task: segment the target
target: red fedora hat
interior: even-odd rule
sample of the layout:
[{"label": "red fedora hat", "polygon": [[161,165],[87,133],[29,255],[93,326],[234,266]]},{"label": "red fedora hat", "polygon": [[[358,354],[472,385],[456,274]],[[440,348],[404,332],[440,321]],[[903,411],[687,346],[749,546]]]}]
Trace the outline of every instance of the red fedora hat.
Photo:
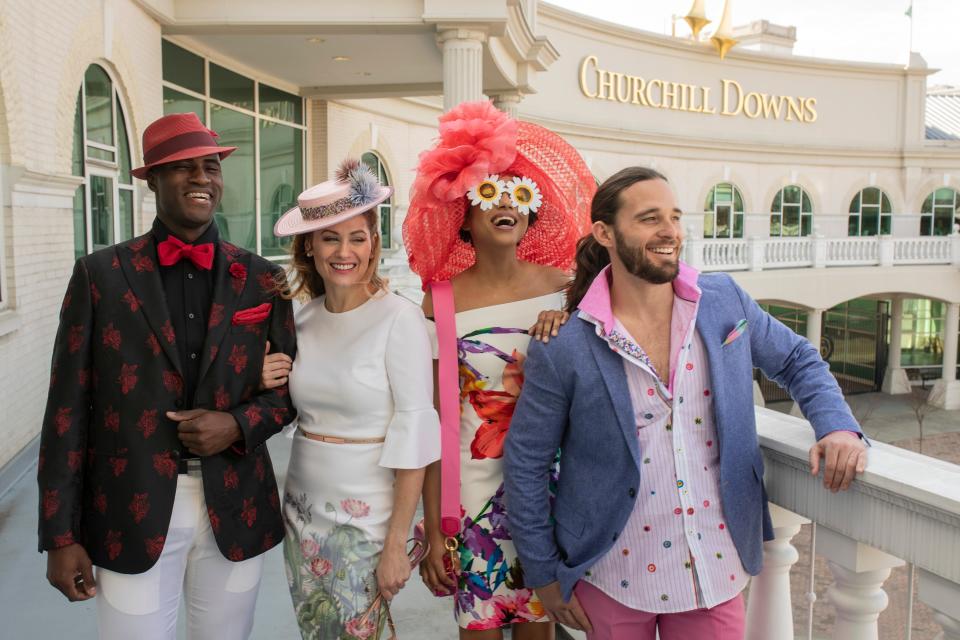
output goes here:
[{"label": "red fedora hat", "polygon": [[216,139],[218,135],[203,125],[193,112],[180,114],[170,114],[159,119],[150,124],[143,133],[144,165],[131,171],[136,178],[145,179],[150,168],[179,160],[202,157],[216,153],[223,160],[238,148],[218,146]]}]

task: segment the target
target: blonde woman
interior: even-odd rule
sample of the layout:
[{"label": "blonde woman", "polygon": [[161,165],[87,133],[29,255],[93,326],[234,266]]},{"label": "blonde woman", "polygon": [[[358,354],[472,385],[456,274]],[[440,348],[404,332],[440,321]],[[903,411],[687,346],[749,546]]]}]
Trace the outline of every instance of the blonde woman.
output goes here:
[{"label": "blonde woman", "polygon": [[299,347],[295,362],[280,354],[268,358],[263,373],[264,387],[288,387],[299,416],[284,492],[283,509],[287,532],[283,547],[289,585],[303,639],[380,638],[389,616],[387,604],[408,580],[411,572],[405,544],[421,490],[425,467],[439,458],[439,421],[432,402],[431,348],[423,315],[416,305],[387,291],[376,271],[381,247],[376,206],[391,195],[393,189],[379,184],[366,166],[354,161],[343,164],[336,178],[301,193],[297,207],[286,213],[275,225],[276,236],[292,236],[292,295],[308,300],[295,316]]}]

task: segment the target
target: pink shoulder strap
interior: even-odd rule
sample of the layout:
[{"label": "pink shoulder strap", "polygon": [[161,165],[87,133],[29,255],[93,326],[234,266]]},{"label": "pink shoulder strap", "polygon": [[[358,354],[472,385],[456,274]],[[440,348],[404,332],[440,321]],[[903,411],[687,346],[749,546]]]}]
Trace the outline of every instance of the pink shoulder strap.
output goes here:
[{"label": "pink shoulder strap", "polygon": [[458,536],[460,530],[460,469],[459,450],[460,400],[457,339],[452,284],[448,281],[432,282],[431,290],[439,353],[438,374],[441,432],[441,532],[448,537]]}]

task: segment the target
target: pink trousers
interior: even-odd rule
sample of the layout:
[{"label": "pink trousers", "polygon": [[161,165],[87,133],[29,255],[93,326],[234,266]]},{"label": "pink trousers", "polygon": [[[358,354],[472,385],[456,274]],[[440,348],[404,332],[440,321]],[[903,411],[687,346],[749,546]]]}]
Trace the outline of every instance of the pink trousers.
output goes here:
[{"label": "pink trousers", "polygon": [[582,580],[575,589],[575,595],[593,627],[593,632],[587,634],[588,640],[655,640],[658,627],[661,640],[743,640],[745,612],[742,594],[711,609],[701,609],[678,613],[666,614],[650,613],[629,608],[612,598],[596,587]]}]

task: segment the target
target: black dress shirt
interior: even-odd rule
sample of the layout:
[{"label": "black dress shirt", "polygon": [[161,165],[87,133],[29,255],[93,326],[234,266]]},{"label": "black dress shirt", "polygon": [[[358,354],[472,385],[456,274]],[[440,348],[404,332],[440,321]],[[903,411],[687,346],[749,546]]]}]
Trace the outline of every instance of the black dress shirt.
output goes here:
[{"label": "black dress shirt", "polygon": [[[184,381],[183,409],[195,408],[194,401],[198,382],[200,362],[207,331],[209,313],[213,297],[214,271],[197,268],[189,259],[185,258],[170,266],[160,266],[160,275],[172,324],[175,332],[177,349],[183,371]],[[218,243],[217,224],[212,223],[198,239],[190,244]],[[170,230],[157,218],[153,225],[153,232],[159,244],[171,235]],[[215,261],[220,259],[215,251]]]}]

